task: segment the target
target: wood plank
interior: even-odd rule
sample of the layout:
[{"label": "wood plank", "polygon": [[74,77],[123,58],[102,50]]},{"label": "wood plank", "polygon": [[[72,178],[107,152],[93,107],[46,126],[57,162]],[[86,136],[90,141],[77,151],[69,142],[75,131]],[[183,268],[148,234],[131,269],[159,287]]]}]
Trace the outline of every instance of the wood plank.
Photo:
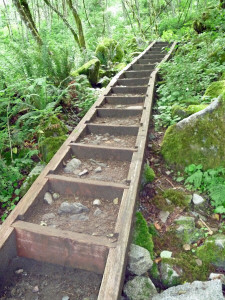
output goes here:
[{"label": "wood plank", "polygon": [[22,221],[18,221],[13,224],[16,233],[17,251],[19,256],[55,264],[91,271],[96,273],[103,274],[108,253],[109,247],[115,247],[116,243],[111,243],[105,238],[96,237],[89,235],[76,233],[42,226]]}]

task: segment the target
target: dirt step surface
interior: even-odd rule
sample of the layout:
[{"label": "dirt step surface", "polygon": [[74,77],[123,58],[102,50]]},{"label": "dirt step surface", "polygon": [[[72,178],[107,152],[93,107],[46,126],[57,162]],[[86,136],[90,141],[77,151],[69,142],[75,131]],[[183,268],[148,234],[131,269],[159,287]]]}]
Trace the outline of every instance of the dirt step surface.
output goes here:
[{"label": "dirt step surface", "polygon": [[[93,235],[94,236],[110,236],[114,233],[114,229],[120,205],[121,199],[117,198],[110,200],[102,198],[98,198],[78,197],[74,194],[73,196],[58,195],[60,198],[53,200],[51,205],[45,202],[39,201],[35,208],[26,219],[26,221],[44,226],[48,226],[52,228],[56,228],[69,231]],[[73,210],[73,204],[77,205],[81,207],[80,212]],[[82,204],[82,206],[78,205]]]},{"label": "dirt step surface", "polygon": [[[141,103],[127,104],[111,104],[107,103],[103,105],[105,109],[106,108],[113,108],[128,109],[143,109],[143,101],[142,103],[140,102]],[[126,101],[127,100],[123,101],[126,102]]]},{"label": "dirt step surface", "polygon": [[6,282],[0,293],[0,300],[52,300],[50,299],[59,300],[65,299],[76,300],[83,300],[87,298],[91,300],[97,300],[99,290],[102,278],[100,275],[86,271],[63,267],[45,263],[37,262],[33,260],[18,257],[13,259],[9,267],[5,278]]},{"label": "dirt step surface", "polygon": [[[81,159],[81,165],[77,168],[69,172],[65,172],[65,168],[60,170],[59,170],[58,174],[70,177],[80,178],[85,180],[86,179],[111,182],[126,184],[127,180],[128,170],[129,172],[130,163],[127,161],[98,160],[92,159]],[[65,162],[65,167],[67,163],[71,160]]]},{"label": "dirt step surface", "polygon": [[134,148],[136,140],[136,136],[127,135],[119,136],[118,136],[111,135],[107,133],[102,135],[100,134],[91,134],[87,135],[83,138],[77,141],[80,143],[87,144],[91,144],[105,146],[121,148],[127,147],[128,148]]},{"label": "dirt step surface", "polygon": [[99,124],[116,125],[132,126],[137,125],[135,126],[140,126],[141,115],[137,116],[133,116],[125,118],[109,118],[111,117],[103,118],[98,118],[98,117],[94,119],[91,123],[95,124]]}]

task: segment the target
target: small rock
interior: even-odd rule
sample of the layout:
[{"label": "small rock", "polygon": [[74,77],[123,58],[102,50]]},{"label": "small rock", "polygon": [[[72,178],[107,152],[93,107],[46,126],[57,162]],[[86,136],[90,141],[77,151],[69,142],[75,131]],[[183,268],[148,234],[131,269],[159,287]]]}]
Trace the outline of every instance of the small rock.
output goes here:
[{"label": "small rock", "polygon": [[202,260],[198,259],[196,259],[196,263],[198,266],[202,266]]},{"label": "small rock", "polygon": [[121,142],[121,139],[116,138],[115,137],[114,142],[120,143],[118,142]]},{"label": "small rock", "polygon": [[94,213],[94,216],[98,216],[102,214],[102,211],[98,208],[97,208]]},{"label": "small rock", "polygon": [[171,171],[166,171],[167,172],[165,172],[167,176],[168,174],[168,177],[171,173]]},{"label": "small rock", "polygon": [[80,177],[88,174],[88,170],[86,169],[83,170],[83,171],[78,174],[79,177],[80,175]]},{"label": "small rock", "polygon": [[52,205],[53,201],[52,195],[48,192],[46,192],[44,196],[44,202],[48,204],[48,205]]},{"label": "small rock", "polygon": [[76,214],[71,216],[70,215],[70,219],[74,221],[85,221],[89,220],[89,217],[87,215],[81,214]]},{"label": "small rock", "polygon": [[61,203],[60,207],[58,211],[58,214],[66,213],[73,214],[79,214],[83,212],[88,212],[89,210],[88,208],[80,203],[69,203],[66,201],[62,203]]},{"label": "small rock", "polygon": [[70,299],[69,296],[64,296],[63,295],[62,300],[69,300]]},{"label": "small rock", "polygon": [[78,159],[74,158],[67,163],[65,169],[64,167],[64,172],[67,173],[72,173],[77,169],[80,167],[81,163],[82,162]]},{"label": "small rock", "polygon": [[127,297],[131,300],[148,300],[152,299],[153,296],[157,294],[157,291],[154,285],[150,279],[151,278],[140,276],[136,276],[134,279],[130,280],[125,284],[124,288],[124,292]]},{"label": "small rock", "polygon": [[183,247],[184,250],[187,251],[191,250],[191,248],[190,244],[184,244]]},{"label": "small rock", "polygon": [[52,195],[54,200],[60,199],[58,198],[60,197],[59,193],[53,193],[53,195]]},{"label": "small rock", "polygon": [[199,195],[197,194],[193,194],[193,196],[192,200],[195,205],[200,205],[205,202],[205,199]]},{"label": "small rock", "polygon": [[95,173],[99,173],[102,172],[102,168],[100,166],[95,169]]},{"label": "small rock", "polygon": [[46,213],[48,214],[44,214],[42,218],[45,222],[47,220],[54,219],[55,218],[55,214],[53,213]]},{"label": "small rock", "polygon": [[117,199],[116,197],[113,201],[114,204],[117,205],[118,205],[119,201],[118,197]]},{"label": "small rock", "polygon": [[18,275],[23,273],[25,271],[23,269],[19,269],[15,271],[16,272],[14,273]]},{"label": "small rock", "polygon": [[214,280],[218,279],[223,283],[221,284],[225,285],[225,275],[223,274],[215,273],[211,273],[209,276],[209,280]]},{"label": "small rock", "polygon": [[162,223],[166,223],[167,220],[170,214],[168,211],[160,211],[159,216],[160,219]]},{"label": "small rock", "polygon": [[[167,263],[161,262],[160,267],[160,272],[163,284],[167,287],[170,287],[177,284],[180,280],[180,274],[178,274],[178,269],[176,266],[176,271],[174,267],[174,266]],[[179,273],[182,273],[182,270],[179,270]]]},{"label": "small rock", "polygon": [[96,206],[100,206],[101,205],[101,201],[99,199],[95,199],[93,202],[93,205]]},{"label": "small rock", "polygon": [[103,138],[102,141],[108,141],[108,138]]},{"label": "small rock", "polygon": [[41,221],[40,224],[42,226],[47,226],[47,223],[43,221]]},{"label": "small rock", "polygon": [[39,291],[39,287],[37,286],[35,286],[32,291],[34,293],[40,292]]},{"label": "small rock", "polygon": [[160,255],[161,258],[171,258],[172,256],[172,252],[170,251],[165,250],[161,252]]},{"label": "small rock", "polygon": [[153,264],[153,262],[150,256],[150,255],[149,251],[144,248],[134,244],[131,244],[129,253],[128,254],[128,265],[127,267],[130,272],[134,274],[139,276],[144,274],[145,273],[149,270],[150,270]]},{"label": "small rock", "polygon": [[96,163],[101,167],[106,168],[107,166],[107,164],[99,162]]},{"label": "small rock", "polygon": [[218,214],[213,214],[212,217],[212,219],[219,221],[220,219],[220,215]]}]

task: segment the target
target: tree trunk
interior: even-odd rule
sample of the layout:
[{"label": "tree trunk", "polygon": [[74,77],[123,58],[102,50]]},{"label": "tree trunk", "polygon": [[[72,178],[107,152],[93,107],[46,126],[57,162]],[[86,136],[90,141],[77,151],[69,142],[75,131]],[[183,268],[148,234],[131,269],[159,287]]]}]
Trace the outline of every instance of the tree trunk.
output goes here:
[{"label": "tree trunk", "polygon": [[67,3],[69,7],[72,11],[74,17],[74,21],[75,20],[78,31],[79,41],[81,48],[86,49],[85,39],[84,36],[82,24],[81,20],[75,7],[73,6],[72,1],[73,0],[67,0]]},{"label": "tree trunk", "polygon": [[13,0],[13,2],[22,20],[25,24],[27,28],[28,28],[35,39],[40,46],[43,45],[43,42],[39,34],[35,24],[32,17],[28,4],[26,0]]}]

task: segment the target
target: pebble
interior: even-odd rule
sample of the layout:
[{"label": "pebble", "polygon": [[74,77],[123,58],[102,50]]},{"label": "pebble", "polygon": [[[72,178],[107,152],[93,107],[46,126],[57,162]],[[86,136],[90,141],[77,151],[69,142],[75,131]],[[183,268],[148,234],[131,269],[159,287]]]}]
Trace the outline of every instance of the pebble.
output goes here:
[{"label": "pebble", "polygon": [[121,139],[116,138],[115,137],[114,142],[119,142],[117,143],[121,142]]},{"label": "pebble", "polygon": [[103,138],[102,141],[108,141],[108,138]]},{"label": "pebble", "polygon": [[159,216],[160,219],[162,223],[166,223],[167,220],[170,214],[168,211],[160,211]]},{"label": "pebble", "polygon": [[41,221],[40,224],[42,226],[47,226],[47,223],[43,221]]},{"label": "pebble", "polygon": [[70,299],[69,296],[64,296],[63,295],[62,300],[69,300]]},{"label": "pebble", "polygon": [[34,293],[40,292],[39,291],[39,287],[37,286],[35,286],[32,291]]},{"label": "pebble", "polygon": [[15,271],[16,272],[14,273],[18,275],[23,273],[25,271],[23,269],[19,269]]},{"label": "pebble", "polygon": [[184,244],[183,247],[184,250],[187,251],[191,250],[191,246],[188,244]]},{"label": "pebble", "polygon": [[84,212],[88,212],[89,210],[88,208],[80,203],[69,203],[66,201],[62,203],[61,203],[60,207],[58,211],[58,214],[66,213],[73,214],[79,214]]},{"label": "pebble", "polygon": [[99,199],[95,199],[93,202],[93,205],[96,206],[100,206],[101,205],[101,201]]},{"label": "pebble", "polygon": [[73,173],[74,171],[75,170],[79,168],[81,164],[81,161],[78,159],[74,158],[67,163],[65,169],[64,167],[64,172],[67,173]]},{"label": "pebble", "polygon": [[60,199],[58,198],[60,197],[59,193],[53,193],[53,195],[52,195],[54,200]]},{"label": "pebble", "polygon": [[209,280],[214,280],[218,279],[223,283],[221,284],[225,285],[225,275],[223,274],[215,273],[211,273],[209,276]]},{"label": "pebble", "polygon": [[71,220],[76,221],[85,221],[89,220],[89,217],[87,215],[81,214],[75,214],[74,216],[73,214],[70,218]]},{"label": "pebble", "polygon": [[192,200],[195,205],[200,205],[205,202],[205,199],[199,195],[197,194],[193,194],[193,196]]},{"label": "pebble", "polygon": [[98,208],[97,208],[94,213],[94,216],[98,216],[102,214],[102,211]]},{"label": "pebble", "polygon": [[196,262],[198,266],[202,266],[202,261],[200,259],[196,259]]},{"label": "pebble", "polygon": [[167,172],[165,172],[167,176],[168,174],[168,177],[171,173],[171,171],[166,171]]},{"label": "pebble", "polygon": [[117,198],[116,197],[113,201],[113,202],[116,206],[119,202],[119,199]]},{"label": "pebble", "polygon": [[161,252],[160,255],[161,258],[171,258],[172,256],[172,252],[170,251],[165,250]]},{"label": "pebble", "polygon": [[78,174],[80,177],[88,174],[88,170],[86,169],[84,170]]},{"label": "pebble", "polygon": [[48,192],[46,192],[44,196],[44,202],[49,205],[52,205],[53,201],[52,195]]},{"label": "pebble", "polygon": [[102,172],[102,168],[100,166],[95,169],[95,173],[99,173]]},{"label": "pebble", "polygon": [[46,213],[48,214],[44,214],[42,218],[42,219],[46,221],[47,220],[54,219],[55,218],[55,214],[53,213]]}]

